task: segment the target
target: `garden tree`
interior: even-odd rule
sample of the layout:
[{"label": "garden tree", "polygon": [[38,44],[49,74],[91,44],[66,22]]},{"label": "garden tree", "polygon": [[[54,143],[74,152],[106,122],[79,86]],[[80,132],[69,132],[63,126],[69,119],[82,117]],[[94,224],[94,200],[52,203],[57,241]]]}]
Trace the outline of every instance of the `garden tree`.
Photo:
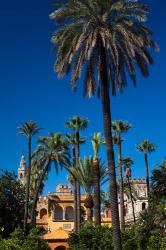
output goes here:
[{"label": "garden tree", "polygon": [[137,145],[136,147],[137,151],[144,153],[144,157],[146,170],[146,176],[147,192],[148,197],[149,195],[149,169],[148,158],[148,154],[154,151],[155,151],[156,147],[156,145],[150,142],[150,141],[146,139],[144,140],[138,144]]},{"label": "garden tree", "polygon": [[[30,180],[30,199],[33,200],[33,197],[35,193],[36,188],[38,184],[38,180],[40,175],[41,175],[42,171],[43,170],[41,165],[40,164],[39,166],[37,161],[32,161],[31,175]],[[41,191],[40,189],[39,193],[42,193],[42,191],[44,187],[44,183],[47,179],[48,176],[46,175],[44,179],[42,184],[41,185]],[[33,153],[32,155],[32,160],[33,158]]]},{"label": "garden tree", "polygon": [[[125,178],[124,180],[124,184],[123,182],[124,186],[124,193],[127,197],[129,200],[131,196],[130,193],[130,189],[128,183],[128,182]],[[132,195],[133,200],[136,201],[138,198],[137,192],[135,188],[134,187],[133,183],[130,182],[130,184]]]},{"label": "garden tree", "polygon": [[91,158],[84,157],[84,158],[83,162],[80,158],[79,162],[79,166],[76,166],[78,167],[72,170],[74,171],[71,172],[74,177],[83,188],[86,194],[86,199],[84,204],[87,210],[87,221],[92,221],[93,213],[92,209],[93,209],[94,204],[92,195],[93,189],[93,184],[92,186],[93,178],[92,180],[93,176],[92,170],[93,172],[92,165],[92,158],[90,157]]},{"label": "garden tree", "polygon": [[[152,173],[152,192],[150,192],[149,197],[148,204],[148,208],[142,211],[139,216],[137,222],[134,227],[135,228],[131,228],[131,229],[134,233],[135,234],[133,238],[137,243],[137,248],[135,249],[144,249],[148,250],[155,249],[163,250],[166,249],[165,233],[166,217],[166,200],[164,192],[163,193],[165,184],[164,179],[164,173],[165,159],[159,166],[158,168],[153,170]],[[162,180],[162,185],[161,183],[159,180]],[[160,186],[159,190],[158,186]],[[161,170],[162,174],[160,172]],[[157,174],[160,173],[159,175]],[[161,197],[160,195],[161,192]]]},{"label": "garden tree", "polygon": [[[40,176],[41,175],[43,170],[43,166],[39,164],[39,162],[35,160],[36,161],[32,161],[32,165],[30,181],[30,207],[32,207],[33,202],[35,194],[36,194],[36,189],[37,189]],[[44,184],[48,177],[48,173],[47,172],[43,179],[41,184],[40,187],[38,195],[42,193],[44,186]],[[36,224],[36,213],[34,213],[34,218],[30,221],[33,222],[33,226],[37,225]],[[32,160],[33,158],[33,153],[32,155]],[[32,211],[31,212],[32,214]]]},{"label": "garden tree", "polygon": [[137,246],[138,244],[135,232],[134,228],[135,229],[133,225],[130,225],[130,227],[126,227],[125,229],[126,230],[122,232],[122,242],[123,246],[122,249],[125,250],[140,250],[142,249],[138,249]]},{"label": "garden tree", "polygon": [[25,192],[24,188],[17,179],[17,178],[14,173],[6,171],[1,171],[0,174],[0,227],[1,231],[0,233],[3,237],[7,237],[13,231],[15,227],[19,226],[21,227],[23,223],[22,223],[24,216],[24,208]]},{"label": "garden tree", "polygon": [[[66,142],[70,145],[72,146],[72,166],[75,167],[76,167],[76,159],[75,150],[77,143],[75,134],[73,134],[67,133],[66,136]],[[72,178],[72,185],[74,189],[74,230],[76,233],[77,229],[77,184],[76,180]],[[85,143],[86,139],[85,137],[79,136],[79,145],[83,143]]]},{"label": "garden tree", "polygon": [[163,235],[165,235],[166,221],[166,197],[159,198],[161,199],[157,201],[158,204],[156,205],[156,200],[155,198],[157,197],[154,197],[153,200],[153,205],[151,201],[149,208],[150,210],[151,208],[154,213],[152,214],[155,214],[155,220],[154,220],[156,227],[160,228],[160,233]]},{"label": "garden tree", "polygon": [[94,202],[94,220],[96,225],[100,225],[101,223],[101,210],[100,191],[100,172],[99,159],[98,155],[100,147],[104,144],[104,141],[101,136],[101,133],[97,132],[99,133],[94,133],[92,137],[92,144],[94,155],[93,159],[94,175],[94,194],[93,198]]},{"label": "garden tree", "polygon": [[154,169],[152,172],[151,180],[152,182],[152,189],[153,193],[155,196],[155,198],[160,199],[166,197],[166,161],[165,158],[161,164],[160,164],[158,169]]},{"label": "garden tree", "polygon": [[34,164],[39,164],[42,168],[41,174],[39,176],[33,201],[33,203],[31,215],[31,220],[33,225],[35,225],[35,219],[36,215],[35,211],[37,203],[37,201],[40,189],[44,179],[50,169],[52,164],[54,164],[57,175],[58,173],[59,167],[61,168],[70,165],[70,156],[68,146],[63,136],[59,133],[52,133],[48,136],[42,137],[39,140],[39,144],[33,155],[33,160]]},{"label": "garden tree", "polygon": [[50,249],[47,242],[42,238],[43,233],[41,231],[39,228],[32,229],[26,237],[23,234],[21,229],[20,228],[16,228],[11,234],[10,238],[0,240],[0,249],[3,250],[40,250],[48,250]]},{"label": "garden tree", "polygon": [[113,250],[112,230],[110,228],[103,226],[95,226],[91,223],[85,223],[81,228],[79,232],[70,234],[68,241],[69,243],[69,249],[72,250],[93,250],[91,249],[100,250]]},{"label": "garden tree", "polygon": [[[116,178],[115,165],[113,149],[110,98],[110,87],[114,96],[118,90],[122,92],[127,83],[127,75],[128,73],[135,86],[136,82],[135,68],[137,65],[144,77],[147,77],[149,73],[148,69],[148,65],[154,63],[149,51],[150,48],[157,49],[155,42],[151,39],[152,33],[144,24],[147,19],[147,15],[149,12],[149,6],[134,0],[129,1],[115,0],[112,1],[108,0],[68,0],[60,1],[56,0],[56,10],[49,16],[55,21],[57,29],[52,36],[52,42],[57,50],[57,58],[55,64],[55,69],[60,78],[67,74],[71,68],[72,74],[72,85],[73,89],[77,89],[77,84],[82,72],[84,72],[84,95],[91,97],[96,92],[101,95],[103,115],[104,130],[110,178],[110,199],[112,214],[112,225],[113,231],[114,249],[118,250],[121,249],[121,239],[118,208]],[[98,75],[98,84],[96,84],[96,75]]]},{"label": "garden tree", "polygon": [[20,134],[26,136],[28,141],[28,167],[26,181],[26,191],[25,204],[24,221],[24,234],[26,234],[27,226],[28,213],[29,195],[30,180],[31,172],[31,147],[32,137],[39,132],[40,129],[37,123],[31,120],[29,120],[25,122],[25,123],[18,127],[18,134]]},{"label": "garden tree", "polygon": [[[92,215],[93,217],[92,209],[94,205],[93,196],[95,186],[94,185],[94,174],[95,172],[93,163],[93,159],[90,155],[90,157],[86,157],[86,155],[83,160],[81,159],[79,159],[79,164],[77,168],[69,168],[68,170],[70,174],[70,175],[75,178],[82,187],[84,190],[86,194],[85,206],[87,209],[87,219],[88,221],[92,221]],[[108,173],[104,164],[99,160],[99,164],[100,168],[99,170],[100,180],[100,185],[102,185],[106,182],[108,181]],[[71,177],[70,176],[70,181],[71,179]]]},{"label": "garden tree", "polygon": [[152,181],[152,191],[149,196],[149,198],[148,213],[153,217],[153,221],[154,223],[153,228],[160,228],[160,234],[164,234],[162,233],[165,232],[166,218],[166,175],[166,160],[163,160],[163,161],[159,166],[158,168],[153,170],[152,173],[151,179]]},{"label": "garden tree", "polygon": [[112,122],[112,125],[113,135],[116,139],[116,143],[118,148],[118,158],[119,176],[119,184],[120,190],[119,188],[120,200],[120,209],[121,225],[121,229],[124,230],[125,228],[125,224],[124,207],[124,194],[123,177],[123,173],[121,163],[120,165],[122,158],[122,143],[123,139],[122,138],[122,134],[127,132],[132,126],[126,121],[120,120],[116,120]]},{"label": "garden tree", "polygon": [[[163,207],[164,209],[165,202],[164,201],[158,202],[156,204],[156,200],[151,201],[153,200],[150,199],[148,209],[143,210],[140,214],[138,218],[138,220],[135,226],[135,229],[133,228],[135,231],[135,240],[137,241],[138,249],[145,249],[149,250],[154,249],[164,249],[159,247],[162,240],[165,235],[165,230],[164,226],[166,222],[166,212],[165,214]],[[156,246],[155,241],[158,242],[157,247],[154,246]],[[152,242],[153,244],[153,249],[152,246]]]},{"label": "garden tree", "polygon": [[[74,130],[75,140],[75,162],[76,168],[78,167],[80,154],[80,130],[83,130],[87,128],[88,124],[88,120],[79,116],[75,116],[66,121],[65,125],[66,127]],[[75,229],[77,231],[78,231],[80,227],[80,222],[81,218],[80,211],[80,188],[79,183],[76,182],[76,194],[77,198],[76,211],[75,210],[76,216],[75,215],[76,219],[77,225]]]},{"label": "garden tree", "polygon": [[125,157],[121,159],[121,163],[120,163],[123,167],[124,165],[125,175],[127,179],[129,189],[131,202],[132,206],[133,218],[134,223],[136,222],[135,215],[134,205],[134,201],[132,191],[130,180],[131,176],[131,167],[134,163],[134,161],[129,157]]}]

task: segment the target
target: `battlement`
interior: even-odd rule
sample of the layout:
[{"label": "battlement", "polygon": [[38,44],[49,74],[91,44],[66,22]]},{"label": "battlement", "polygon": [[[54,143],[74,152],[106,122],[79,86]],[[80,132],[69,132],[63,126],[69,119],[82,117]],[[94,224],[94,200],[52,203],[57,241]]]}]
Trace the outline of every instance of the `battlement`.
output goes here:
[{"label": "battlement", "polygon": [[57,185],[55,194],[56,193],[57,195],[64,194],[62,195],[67,194],[72,194],[72,190],[69,186],[65,184],[63,185],[64,184],[60,184],[58,185]]}]

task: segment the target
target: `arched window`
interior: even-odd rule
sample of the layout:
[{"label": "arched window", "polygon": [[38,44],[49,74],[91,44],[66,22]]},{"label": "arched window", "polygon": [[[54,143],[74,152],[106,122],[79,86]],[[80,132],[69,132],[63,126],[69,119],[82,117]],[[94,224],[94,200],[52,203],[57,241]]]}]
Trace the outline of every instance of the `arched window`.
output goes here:
[{"label": "arched window", "polygon": [[74,220],[74,210],[72,206],[68,206],[70,207],[66,207],[65,219],[68,220]]},{"label": "arched window", "polygon": [[106,210],[106,218],[108,218],[108,210]]},{"label": "arched window", "polygon": [[54,211],[54,220],[63,220],[63,211],[62,207],[58,206],[57,206]]},{"label": "arched window", "polygon": [[125,208],[125,212],[124,210],[125,213],[125,217],[127,215],[128,211],[128,205],[126,203]]},{"label": "arched window", "polygon": [[66,250],[66,247],[64,246],[59,246],[54,249],[56,250]]},{"label": "arched window", "polygon": [[144,201],[142,204],[142,211],[146,209],[146,203]]},{"label": "arched window", "polygon": [[106,218],[111,218],[112,217],[111,213],[111,209],[109,207],[106,211]]},{"label": "arched window", "polygon": [[21,172],[20,174],[20,179],[22,179],[23,178],[23,174]]},{"label": "arched window", "polygon": [[40,219],[47,219],[47,210],[44,208],[40,210]]}]

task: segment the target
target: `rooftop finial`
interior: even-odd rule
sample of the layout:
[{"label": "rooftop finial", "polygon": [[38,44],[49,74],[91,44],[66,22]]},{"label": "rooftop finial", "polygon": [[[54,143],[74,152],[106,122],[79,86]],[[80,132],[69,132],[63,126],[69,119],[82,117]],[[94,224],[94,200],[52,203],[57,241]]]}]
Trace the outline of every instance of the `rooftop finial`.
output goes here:
[{"label": "rooftop finial", "polygon": [[26,169],[26,163],[24,154],[22,154],[20,164],[20,169]]}]

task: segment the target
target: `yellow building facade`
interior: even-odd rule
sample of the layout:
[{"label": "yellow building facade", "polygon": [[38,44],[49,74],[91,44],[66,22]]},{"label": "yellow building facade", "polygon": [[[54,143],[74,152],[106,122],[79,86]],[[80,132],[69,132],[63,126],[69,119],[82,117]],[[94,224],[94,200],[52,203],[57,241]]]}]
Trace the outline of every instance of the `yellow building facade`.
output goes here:
[{"label": "yellow building facade", "polygon": [[[38,213],[36,220],[38,226],[43,226],[48,232],[52,232],[60,228],[72,232],[74,228],[74,195],[71,188],[67,185],[58,185],[55,192],[49,192],[47,196],[40,196],[38,201],[37,208],[37,215]],[[81,205],[82,209],[84,212],[84,220],[86,220],[86,209],[84,205],[86,197],[86,195],[82,193],[81,198]],[[111,218],[103,214],[102,219],[102,224],[106,225],[111,226]]]},{"label": "yellow building facade", "polygon": [[[56,230],[60,228],[63,228],[64,230],[73,231],[74,227],[74,196],[71,188],[66,185],[58,185],[55,192],[49,192],[47,196],[40,196],[38,201],[37,208],[37,212],[38,214],[36,220],[38,226],[44,226],[44,228],[51,232]],[[81,195],[81,207],[85,210],[84,204],[86,196],[87,195]]]}]

